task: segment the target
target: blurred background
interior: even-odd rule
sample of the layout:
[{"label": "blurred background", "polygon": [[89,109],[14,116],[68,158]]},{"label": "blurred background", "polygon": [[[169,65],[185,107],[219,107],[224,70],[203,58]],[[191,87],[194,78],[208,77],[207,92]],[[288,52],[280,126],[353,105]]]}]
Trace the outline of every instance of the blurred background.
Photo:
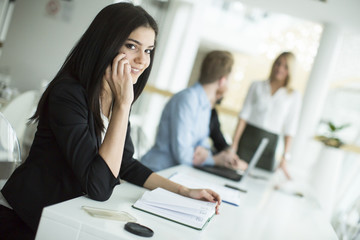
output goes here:
[{"label": "blurred background", "polygon": [[[230,88],[218,109],[223,133],[230,144],[246,93],[252,81],[264,80],[268,77],[273,60],[282,51],[293,51],[298,61],[293,87],[301,92],[303,99],[298,131],[293,143],[291,167],[294,176],[310,185],[325,213],[340,238],[344,239],[360,229],[360,173],[360,62],[360,0],[270,0],[135,0],[131,1],[145,8],[158,22],[160,29],[155,60],[149,83],[141,97],[133,106],[131,118],[133,140],[136,147],[136,157],[140,158],[153,144],[162,108],[173,94],[197,82],[201,62],[207,52],[215,49],[231,51],[235,57],[235,65],[230,80]],[[0,109],[12,124],[20,142],[22,159],[26,157],[36,126],[25,126],[26,118],[30,117],[43,90],[59,69],[68,53],[96,15],[105,5],[121,1],[102,0],[0,0]],[[344,144],[340,147],[330,146],[319,140],[319,136],[339,139]]]}]

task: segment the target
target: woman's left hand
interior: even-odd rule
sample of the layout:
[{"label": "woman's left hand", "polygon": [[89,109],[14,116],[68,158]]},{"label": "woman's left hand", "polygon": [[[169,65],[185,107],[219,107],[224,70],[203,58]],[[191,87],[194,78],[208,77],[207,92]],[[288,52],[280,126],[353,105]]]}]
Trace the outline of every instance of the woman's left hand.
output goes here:
[{"label": "woman's left hand", "polygon": [[190,189],[183,186],[182,185],[179,193],[184,196],[190,197],[190,198],[202,200],[211,202],[215,202],[217,203],[216,208],[216,214],[219,214],[219,207],[221,203],[221,199],[219,194],[210,189]]}]

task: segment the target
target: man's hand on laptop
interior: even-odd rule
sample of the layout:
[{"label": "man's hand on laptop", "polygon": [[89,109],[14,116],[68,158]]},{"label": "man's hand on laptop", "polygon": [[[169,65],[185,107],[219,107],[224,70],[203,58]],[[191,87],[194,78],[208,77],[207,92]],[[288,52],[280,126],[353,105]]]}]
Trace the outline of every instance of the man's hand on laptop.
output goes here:
[{"label": "man's hand on laptop", "polygon": [[235,153],[233,156],[233,160],[231,165],[231,169],[232,168],[236,170],[241,170],[243,171],[247,169],[248,165],[248,163],[243,160],[241,160]]},{"label": "man's hand on laptop", "polygon": [[245,171],[247,169],[248,165],[249,164],[245,161],[239,158],[239,157],[236,153],[232,147],[230,147],[225,150],[230,154],[230,155],[232,159],[231,164],[231,168],[236,169],[234,170],[238,170]]},{"label": "man's hand on laptop", "polygon": [[214,154],[214,159],[215,165],[223,166],[228,168],[238,170],[238,169],[243,170],[245,170],[247,167],[247,163],[239,158],[236,154],[231,151],[225,150],[219,153],[215,155]]},{"label": "man's hand on laptop", "polygon": [[204,163],[208,156],[209,152],[208,152],[209,150],[201,146],[197,146],[195,149],[193,157],[193,165],[200,165]]},{"label": "man's hand on laptop", "polygon": [[234,165],[233,163],[233,168],[236,170],[240,170],[245,171],[247,169],[248,165],[248,163],[243,160],[242,161],[239,157],[237,160],[236,158]]}]

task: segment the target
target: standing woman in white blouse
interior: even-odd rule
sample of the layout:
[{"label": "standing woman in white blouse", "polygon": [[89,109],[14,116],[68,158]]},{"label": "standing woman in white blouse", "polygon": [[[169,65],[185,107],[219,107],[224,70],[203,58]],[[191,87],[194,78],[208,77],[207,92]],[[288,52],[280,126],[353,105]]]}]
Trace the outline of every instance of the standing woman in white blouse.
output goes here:
[{"label": "standing woman in white blouse", "polygon": [[257,165],[257,167],[272,171],[275,169],[275,153],[279,136],[283,135],[285,144],[279,167],[283,170],[288,179],[291,179],[286,166],[286,161],[290,159],[290,150],[292,139],[296,132],[301,102],[301,98],[300,93],[294,90],[290,86],[292,73],[294,69],[295,57],[291,52],[282,52],[275,60],[272,67],[269,79],[264,81],[257,81],[252,83],[250,87],[242,109],[239,115],[239,121],[233,139],[232,149],[238,154],[240,158],[248,162],[251,158],[262,138],[266,137],[270,140],[268,145]]}]

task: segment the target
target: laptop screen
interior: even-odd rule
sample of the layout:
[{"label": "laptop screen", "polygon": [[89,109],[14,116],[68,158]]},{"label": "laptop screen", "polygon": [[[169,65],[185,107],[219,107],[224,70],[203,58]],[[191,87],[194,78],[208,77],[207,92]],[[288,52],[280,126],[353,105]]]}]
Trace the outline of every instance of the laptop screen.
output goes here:
[{"label": "laptop screen", "polygon": [[259,160],[263,152],[268,144],[269,140],[270,139],[264,138],[263,138],[260,143],[257,149],[249,163],[248,166],[243,175],[243,177],[247,176],[255,167]]}]

